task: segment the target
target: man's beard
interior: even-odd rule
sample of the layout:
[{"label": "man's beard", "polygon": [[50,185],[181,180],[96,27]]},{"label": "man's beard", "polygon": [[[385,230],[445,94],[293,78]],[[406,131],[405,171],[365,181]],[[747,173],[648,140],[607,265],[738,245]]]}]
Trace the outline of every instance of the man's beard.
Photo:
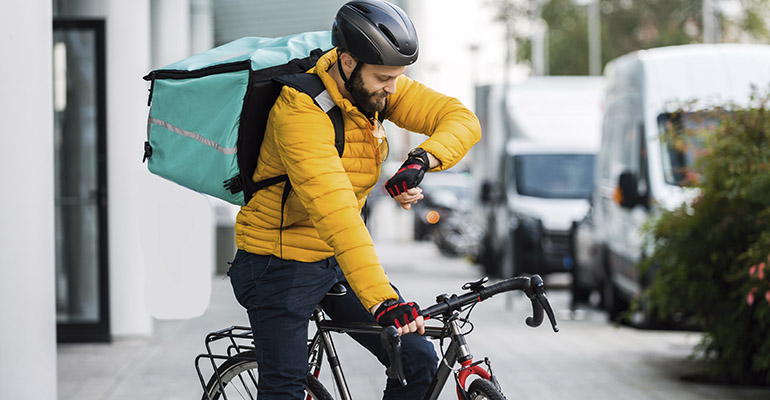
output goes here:
[{"label": "man's beard", "polygon": [[350,94],[360,111],[372,118],[376,112],[381,112],[384,108],[386,103],[387,95],[381,95],[374,92],[369,92],[364,86],[363,81],[359,72],[350,77],[351,85]]}]

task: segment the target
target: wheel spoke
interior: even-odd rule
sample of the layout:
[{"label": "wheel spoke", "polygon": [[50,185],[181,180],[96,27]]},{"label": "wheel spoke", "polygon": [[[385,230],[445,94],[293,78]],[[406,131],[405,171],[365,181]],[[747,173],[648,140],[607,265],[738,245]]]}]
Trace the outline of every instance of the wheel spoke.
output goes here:
[{"label": "wheel spoke", "polygon": [[[209,380],[206,391],[210,396],[211,400],[224,400],[247,399],[253,400],[257,398],[258,384],[258,378],[257,363],[253,361],[254,357],[253,352],[246,352],[233,357],[222,364],[214,375]],[[313,375],[308,375],[308,388],[305,395],[314,400],[333,400],[321,383]],[[202,400],[209,400],[205,393]],[[221,387],[220,381],[217,377],[217,373],[221,380]]]}]

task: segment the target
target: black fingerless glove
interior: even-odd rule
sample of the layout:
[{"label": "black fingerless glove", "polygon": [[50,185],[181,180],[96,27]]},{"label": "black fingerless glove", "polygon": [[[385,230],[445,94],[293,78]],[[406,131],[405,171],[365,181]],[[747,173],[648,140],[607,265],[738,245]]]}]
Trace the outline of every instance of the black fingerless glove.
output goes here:
[{"label": "black fingerless glove", "polygon": [[405,303],[394,300],[387,300],[381,304],[374,313],[376,322],[382,326],[389,326],[393,325],[397,328],[407,325],[418,317],[420,316],[420,308],[416,303],[412,302]]},{"label": "black fingerless glove", "polygon": [[425,162],[422,158],[413,158],[411,157],[406,160],[395,174],[386,182],[385,187],[392,198],[406,191],[419,185],[422,180],[427,169],[427,166]]}]

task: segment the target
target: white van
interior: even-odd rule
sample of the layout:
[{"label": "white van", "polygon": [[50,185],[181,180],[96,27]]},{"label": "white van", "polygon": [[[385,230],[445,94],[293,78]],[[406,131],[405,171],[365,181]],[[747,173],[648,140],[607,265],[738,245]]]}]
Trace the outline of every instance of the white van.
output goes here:
[{"label": "white van", "polygon": [[[728,103],[747,104],[752,85],[766,89],[770,83],[770,45],[722,44],[708,45],[700,44],[659,48],[634,52],[611,61],[605,69],[605,96],[601,146],[597,156],[592,223],[602,254],[597,265],[580,265],[586,269],[593,269],[603,278],[602,293],[604,306],[613,320],[643,288],[652,276],[640,276],[635,266],[644,253],[641,227],[657,209],[672,209],[691,199],[696,193],[695,189],[687,187],[681,169],[692,163],[692,155],[678,152],[661,139],[667,122],[675,122],[674,127],[713,122],[697,117],[699,108]],[[686,113],[671,114],[693,100],[697,101],[696,106]]]},{"label": "white van", "polygon": [[574,222],[581,220],[588,210],[592,186],[595,155],[599,148],[600,136],[602,77],[535,77],[512,87],[503,101],[507,125],[488,125],[484,135],[491,136],[504,134],[502,143],[488,148],[486,154],[474,153],[474,161],[483,164],[488,173],[481,191],[483,218],[481,225],[486,228],[481,252],[478,261],[485,265],[487,274],[496,277],[508,277],[526,273],[547,274],[557,272],[571,272],[574,264],[571,249],[571,228]]},{"label": "white van", "polygon": [[505,221],[507,224],[498,224],[499,230],[494,233],[502,268],[501,275],[505,277],[529,273],[546,274],[558,272],[571,272],[574,264],[571,248],[571,230],[573,223],[582,219],[588,211],[594,171],[596,148],[589,143],[567,145],[550,143],[539,143],[524,139],[513,139],[508,142],[503,155],[501,198],[496,208],[496,221]]}]

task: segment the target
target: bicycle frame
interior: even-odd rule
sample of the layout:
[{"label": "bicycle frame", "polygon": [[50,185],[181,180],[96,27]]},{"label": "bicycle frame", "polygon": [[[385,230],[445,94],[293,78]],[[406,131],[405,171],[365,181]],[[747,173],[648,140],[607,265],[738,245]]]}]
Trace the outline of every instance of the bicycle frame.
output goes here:
[{"label": "bicycle frame", "polygon": [[[438,369],[423,400],[437,400],[440,394],[459,359],[463,359],[460,370],[455,377],[459,399],[464,399],[465,384],[469,376],[474,375],[490,380],[499,387],[498,383],[492,374],[488,358],[483,361],[488,366],[489,372],[478,365],[482,362],[473,362],[465,337],[458,322],[453,320],[448,322],[448,330],[444,327],[433,327],[426,326],[424,335],[434,340],[439,339],[450,338],[450,343],[440,362]],[[349,389],[333,342],[331,333],[355,333],[379,335],[383,328],[378,325],[369,324],[341,323],[325,319],[321,310],[317,308],[313,315],[317,330],[313,338],[309,340],[309,357],[311,368],[311,373],[318,378],[322,359],[324,354],[329,365],[333,379],[342,400],[353,400]]]},{"label": "bicycle frame", "polygon": [[[424,335],[432,339],[449,339],[449,344],[443,354],[437,371],[423,400],[437,400],[450,375],[453,371],[458,399],[467,400],[466,382],[470,376],[476,375],[481,379],[470,382],[469,389],[475,391],[487,387],[481,391],[494,391],[501,394],[500,386],[494,376],[488,359],[474,362],[463,332],[460,314],[474,305],[499,293],[521,289],[531,301],[533,314],[524,321],[532,328],[540,326],[546,314],[555,333],[559,331],[552,309],[545,295],[543,281],[539,275],[528,277],[514,277],[485,287],[486,278],[463,285],[464,294],[450,296],[443,294],[437,297],[437,303],[420,311],[425,320],[436,319],[443,321],[443,327],[427,326]],[[343,400],[352,400],[332,338],[332,333],[353,333],[379,335],[391,361],[388,376],[406,383],[402,368],[400,353],[401,349],[400,338],[395,328],[390,326],[384,328],[376,324],[360,323],[341,323],[326,319],[321,308],[317,306],[311,318],[316,326],[316,333],[308,342],[308,359],[309,371],[315,378],[308,376],[309,381],[322,386],[317,380],[324,357],[329,364],[336,388]],[[253,352],[253,346],[241,344],[237,342],[254,340],[249,328],[232,326],[206,335],[207,353],[199,355],[195,361],[196,367],[206,398],[210,399],[207,386],[200,371],[199,362],[205,359],[210,361],[215,373],[210,380],[210,387],[216,384],[225,400],[224,382],[216,362],[221,361],[229,368],[248,361],[242,354],[244,350]],[[227,356],[214,353],[209,344],[222,339],[228,339]],[[236,374],[241,380],[255,383],[250,387],[256,387],[257,378],[249,369],[246,379]],[[227,382],[234,376],[227,376]],[[454,369],[459,362],[460,368]],[[336,291],[330,295],[339,295]]]}]

